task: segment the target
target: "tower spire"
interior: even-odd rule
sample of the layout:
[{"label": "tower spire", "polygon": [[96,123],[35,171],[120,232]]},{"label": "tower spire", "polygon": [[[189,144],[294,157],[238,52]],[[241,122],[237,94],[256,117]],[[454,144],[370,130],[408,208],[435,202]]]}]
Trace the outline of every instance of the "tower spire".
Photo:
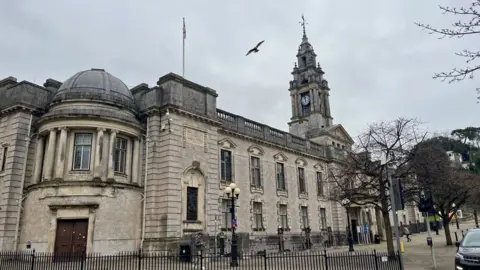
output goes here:
[{"label": "tower spire", "polygon": [[302,19],[302,21],[298,23],[302,24],[301,25],[303,29],[303,37],[306,38],[306,24],[308,24],[305,19],[303,13],[301,17]]}]

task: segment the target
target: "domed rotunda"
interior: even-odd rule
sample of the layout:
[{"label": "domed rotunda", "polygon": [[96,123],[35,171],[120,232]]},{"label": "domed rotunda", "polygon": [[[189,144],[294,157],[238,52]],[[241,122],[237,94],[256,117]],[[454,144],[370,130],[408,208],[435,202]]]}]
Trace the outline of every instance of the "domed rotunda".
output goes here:
[{"label": "domed rotunda", "polygon": [[[136,117],[137,111],[132,93],[121,80],[101,69],[94,69],[79,72],[68,79],[58,88],[47,108],[47,112],[36,121],[38,133],[35,155],[35,162],[32,177],[33,185],[28,186],[26,193],[24,219],[21,229],[20,242],[30,241],[35,242],[37,249],[53,252],[71,252],[76,242],[84,244],[86,253],[95,250],[135,250],[139,244],[142,192],[139,169],[141,165],[141,144],[144,128]],[[70,232],[75,232],[77,239],[69,239]]]}]

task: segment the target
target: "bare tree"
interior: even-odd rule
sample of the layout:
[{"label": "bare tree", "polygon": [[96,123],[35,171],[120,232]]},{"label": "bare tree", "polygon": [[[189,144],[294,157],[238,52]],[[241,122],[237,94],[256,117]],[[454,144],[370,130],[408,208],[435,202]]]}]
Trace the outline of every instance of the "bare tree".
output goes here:
[{"label": "bare tree", "polygon": [[[468,6],[460,7],[439,6],[444,14],[457,16],[461,18],[452,24],[452,28],[437,28],[428,24],[418,23],[414,23],[425,30],[429,31],[429,34],[438,34],[440,39],[447,37],[452,38],[454,37],[459,38],[480,34],[480,0],[473,0]],[[455,68],[448,72],[442,72],[434,74],[433,78],[442,80],[443,81],[448,81],[449,83],[464,80],[465,78],[474,79],[474,73],[480,69],[480,63],[478,63],[480,56],[480,50],[473,50],[465,49],[462,51],[455,54],[465,59],[466,66],[462,68]],[[480,93],[480,88],[477,88],[477,93]],[[480,100],[480,96],[476,97]]]},{"label": "bare tree", "polygon": [[429,140],[417,146],[413,155],[411,162],[414,168],[420,186],[431,193],[436,212],[442,219],[447,245],[453,245],[449,224],[458,209],[467,203],[477,189],[478,185],[475,181],[476,175],[468,171],[453,165],[450,161],[443,147],[435,140]]},{"label": "bare tree", "polygon": [[[381,212],[385,227],[388,252],[394,253],[392,228],[389,215],[391,208],[389,197],[390,184],[387,173],[394,177],[402,179],[405,188],[404,190],[406,198],[418,194],[412,175],[412,169],[410,164],[411,152],[414,146],[424,140],[426,134],[419,129],[420,123],[414,119],[399,118],[393,121],[376,123],[369,126],[357,139],[354,151],[350,153],[345,163],[341,166],[330,170],[329,175],[334,183],[329,195],[331,199],[339,201],[347,197],[353,204],[373,207]],[[378,161],[383,159],[385,162]]]}]

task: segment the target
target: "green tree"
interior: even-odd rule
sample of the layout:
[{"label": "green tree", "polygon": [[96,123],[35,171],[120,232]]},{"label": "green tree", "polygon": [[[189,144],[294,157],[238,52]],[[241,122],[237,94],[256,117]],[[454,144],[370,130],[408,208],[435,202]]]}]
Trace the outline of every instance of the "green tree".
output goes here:
[{"label": "green tree", "polygon": [[430,192],[431,194],[436,211],[442,219],[447,245],[453,245],[449,224],[455,212],[467,203],[469,199],[474,196],[478,188],[478,176],[459,167],[452,166],[443,146],[438,141],[433,138],[417,145],[412,155],[411,162],[415,170],[417,180],[420,187]]}]

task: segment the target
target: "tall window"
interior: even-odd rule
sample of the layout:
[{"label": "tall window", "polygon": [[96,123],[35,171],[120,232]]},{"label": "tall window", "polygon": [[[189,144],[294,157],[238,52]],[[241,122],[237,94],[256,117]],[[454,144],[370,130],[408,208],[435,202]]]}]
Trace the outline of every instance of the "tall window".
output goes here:
[{"label": "tall window", "polygon": [[91,153],[92,145],[92,134],[86,133],[75,133],[74,148],[74,159],[73,170],[89,170]]},{"label": "tall window", "polygon": [[222,228],[226,229],[230,229],[232,225],[232,217],[231,210],[232,204],[230,199],[223,199],[222,202]]},{"label": "tall window", "polygon": [[2,156],[1,166],[0,171],[4,171],[6,168],[6,164],[8,149],[8,147],[4,147],[3,149]]},{"label": "tall window", "polygon": [[232,180],[232,173],[233,169],[232,162],[232,152],[227,150],[221,150],[220,156],[221,162],[221,180],[224,181],[231,182]]},{"label": "tall window", "polygon": [[280,226],[284,229],[288,229],[288,210],[287,205],[279,205],[279,210]]},{"label": "tall window", "polygon": [[326,209],[324,208],[320,208],[320,225],[322,230],[326,230],[327,228],[327,224]]},{"label": "tall window", "polygon": [[286,190],[285,178],[284,165],[283,163],[276,163],[276,169],[277,185],[277,189],[282,191]]},{"label": "tall window", "polygon": [[324,189],[322,176],[322,172],[316,172],[317,191],[317,196],[323,196],[324,194]]},{"label": "tall window", "polygon": [[263,228],[262,209],[262,203],[258,202],[253,202],[253,206],[254,222],[254,229],[259,230]]},{"label": "tall window", "polygon": [[309,227],[308,212],[308,207],[304,206],[302,206],[301,209],[302,225],[303,228],[305,228]]},{"label": "tall window", "polygon": [[187,208],[186,219],[189,221],[194,221],[198,220],[198,188],[194,187],[187,187]]},{"label": "tall window", "polygon": [[125,173],[126,169],[125,170],[126,166],[127,144],[127,140],[123,138],[116,138],[115,146],[114,159],[114,171],[120,173]]},{"label": "tall window", "polygon": [[252,186],[259,188],[262,187],[261,179],[260,162],[260,158],[251,156],[251,182]]},{"label": "tall window", "polygon": [[299,193],[306,193],[305,173],[304,168],[300,168],[299,166],[298,171],[298,180],[299,186],[298,184],[299,189]]}]

